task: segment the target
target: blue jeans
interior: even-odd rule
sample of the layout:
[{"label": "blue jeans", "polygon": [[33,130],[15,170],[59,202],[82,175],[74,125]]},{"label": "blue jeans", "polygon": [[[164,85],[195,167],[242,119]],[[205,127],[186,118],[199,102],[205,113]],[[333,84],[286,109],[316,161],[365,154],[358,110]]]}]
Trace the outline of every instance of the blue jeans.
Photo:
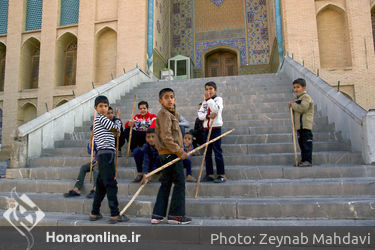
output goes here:
[{"label": "blue jeans", "polygon": [[186,170],[186,175],[192,175],[192,171],[191,166],[192,163],[190,159],[187,159],[183,160],[183,165]]},{"label": "blue jeans", "polygon": [[133,152],[133,156],[136,164],[137,171],[138,173],[142,173],[143,172],[142,169],[144,154],[141,148],[135,147],[137,148],[134,148],[132,152]]},{"label": "blue jeans", "polygon": [[[219,175],[225,175],[224,162],[224,160],[222,154],[221,143],[221,139],[220,139],[208,145],[205,161],[206,165],[206,175],[213,175],[214,173],[213,169],[212,154],[212,150],[214,151],[217,173]],[[210,140],[211,140],[221,135],[221,128],[213,128],[211,133]],[[204,142],[208,141],[207,140],[209,130],[205,130],[204,133]]]}]

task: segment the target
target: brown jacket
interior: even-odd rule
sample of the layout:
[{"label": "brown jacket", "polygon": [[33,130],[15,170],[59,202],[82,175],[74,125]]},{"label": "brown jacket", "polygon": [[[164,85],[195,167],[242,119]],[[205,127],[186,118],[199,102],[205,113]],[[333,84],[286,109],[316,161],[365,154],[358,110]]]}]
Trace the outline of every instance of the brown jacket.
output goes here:
[{"label": "brown jacket", "polygon": [[156,135],[155,145],[160,155],[169,154],[174,154],[180,157],[184,152],[182,145],[183,141],[182,134],[179,126],[178,115],[175,111],[170,111],[163,107],[162,107],[157,116],[155,127]]},{"label": "brown jacket", "polygon": [[313,125],[314,111],[314,103],[311,97],[305,91],[300,94],[301,95],[295,96],[297,97],[295,101],[291,106],[294,112],[294,116],[295,130],[304,129],[312,130]]}]

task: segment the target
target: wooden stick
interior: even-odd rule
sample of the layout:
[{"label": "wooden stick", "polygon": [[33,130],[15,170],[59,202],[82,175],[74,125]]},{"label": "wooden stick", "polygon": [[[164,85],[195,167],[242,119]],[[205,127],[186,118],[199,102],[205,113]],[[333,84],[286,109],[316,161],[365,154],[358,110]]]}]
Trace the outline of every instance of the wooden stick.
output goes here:
[{"label": "wooden stick", "polygon": [[[126,163],[128,163],[128,161],[130,153],[131,140],[132,136],[133,126],[131,126],[130,129],[128,144],[127,152]],[[136,102],[136,95],[134,95],[134,98],[132,111],[131,120],[133,120],[135,110]]]},{"label": "wooden stick", "polygon": [[[203,171],[203,168],[207,151],[208,147],[208,143],[205,148],[201,164],[200,169],[199,175],[198,178],[196,185],[195,192],[195,199],[197,198],[199,189],[199,185]],[[214,120],[212,120],[212,123],[209,129],[208,136],[206,141],[207,143],[210,139]]]},{"label": "wooden stick", "polygon": [[294,118],[293,111],[291,107],[290,108],[291,119],[292,127],[292,133],[293,141],[294,151],[295,161],[296,165],[294,166],[298,166],[298,159],[296,145],[296,137],[295,133]]},{"label": "wooden stick", "polygon": [[[212,143],[231,133],[235,131],[235,129],[233,129],[211,140],[189,152],[187,155],[188,156],[196,152],[201,149],[207,145]],[[175,159],[145,175],[146,178],[150,177],[155,174],[172,165],[180,160],[181,160],[181,158],[177,158]],[[146,184],[144,184],[140,186],[140,187],[137,191],[132,198],[120,213],[120,215],[123,215],[125,212],[131,205],[139,194]]]},{"label": "wooden stick", "polygon": [[92,162],[93,160],[94,144],[94,133],[95,123],[96,115],[97,113],[95,109],[94,114],[93,127],[92,132],[93,130],[93,136],[91,142],[91,149],[90,166],[90,184],[92,181],[93,176],[92,170],[93,166]]},{"label": "wooden stick", "polygon": [[115,181],[117,178],[117,171],[118,159],[119,143],[119,135],[117,135],[116,138],[116,150],[115,165]]}]

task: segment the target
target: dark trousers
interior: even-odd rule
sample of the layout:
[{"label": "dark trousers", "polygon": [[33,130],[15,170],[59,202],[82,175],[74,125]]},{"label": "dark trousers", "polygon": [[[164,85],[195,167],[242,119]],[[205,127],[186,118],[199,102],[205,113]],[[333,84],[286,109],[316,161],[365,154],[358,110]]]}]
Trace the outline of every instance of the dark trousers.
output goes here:
[{"label": "dark trousers", "polygon": [[193,135],[195,139],[193,139],[193,144],[194,148],[198,147],[199,145],[203,145],[205,143],[204,138],[204,131],[202,131],[194,130]]},{"label": "dark trousers", "polygon": [[[86,174],[86,173],[90,172],[90,163],[85,163],[87,164],[82,165],[80,169],[79,174],[76,181],[75,186],[76,188],[81,189],[83,185]],[[93,178],[94,188],[96,185],[96,183],[98,175],[98,168],[97,166],[93,166]]]},{"label": "dark trousers", "polygon": [[115,216],[119,215],[119,210],[118,206],[117,193],[118,191],[117,182],[115,179],[115,167],[114,162],[115,156],[115,152],[105,151],[107,152],[101,154],[99,150],[97,160],[98,160],[99,174],[97,180],[96,186],[96,190],[93,203],[92,212],[90,212],[94,215],[98,215],[100,212],[100,208],[101,204],[106,194],[107,196],[108,204],[111,212],[111,216]]},{"label": "dark trousers", "polygon": [[183,165],[186,170],[186,175],[192,175],[192,171],[191,167],[192,161],[190,159],[187,159],[183,160]]},{"label": "dark trousers", "polygon": [[303,162],[307,161],[311,163],[312,163],[312,159],[313,143],[313,135],[311,130],[303,129],[301,129],[297,131],[298,133],[298,140],[301,152],[301,161]]},{"label": "dark trousers", "polygon": [[[178,161],[178,162],[168,167],[161,172],[162,175],[160,179],[161,183],[157,196],[156,202],[153,210],[153,214],[165,217],[167,212],[168,202],[170,191],[173,182],[174,186],[168,215],[173,216],[185,216],[185,180],[182,161]],[[177,155],[160,155],[161,165],[163,165],[177,158]]]},{"label": "dark trousers", "polygon": [[[215,160],[217,172],[218,175],[225,175],[224,162],[221,146],[221,139],[220,139],[215,142],[208,145],[205,161],[206,165],[206,175],[213,175],[214,173],[213,169],[212,154],[212,149],[214,152],[215,156]],[[221,128],[213,128],[211,133],[210,140],[211,140],[221,135]],[[204,142],[208,141],[207,140],[209,130],[205,130],[204,133]]]},{"label": "dark trousers", "polygon": [[133,152],[133,156],[136,164],[137,171],[138,173],[142,173],[142,169],[144,154],[142,150],[143,149],[136,147],[138,148],[134,148],[132,152]]}]

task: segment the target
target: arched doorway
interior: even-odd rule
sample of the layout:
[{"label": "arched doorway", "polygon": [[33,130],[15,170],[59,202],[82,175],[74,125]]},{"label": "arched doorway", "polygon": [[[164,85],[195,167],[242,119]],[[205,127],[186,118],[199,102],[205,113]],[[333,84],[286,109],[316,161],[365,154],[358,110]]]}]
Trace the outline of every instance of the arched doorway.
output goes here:
[{"label": "arched doorway", "polygon": [[234,52],[230,50],[222,49],[218,49],[207,54],[205,58],[205,67],[206,77],[227,76],[238,75],[238,63],[237,54]]}]

